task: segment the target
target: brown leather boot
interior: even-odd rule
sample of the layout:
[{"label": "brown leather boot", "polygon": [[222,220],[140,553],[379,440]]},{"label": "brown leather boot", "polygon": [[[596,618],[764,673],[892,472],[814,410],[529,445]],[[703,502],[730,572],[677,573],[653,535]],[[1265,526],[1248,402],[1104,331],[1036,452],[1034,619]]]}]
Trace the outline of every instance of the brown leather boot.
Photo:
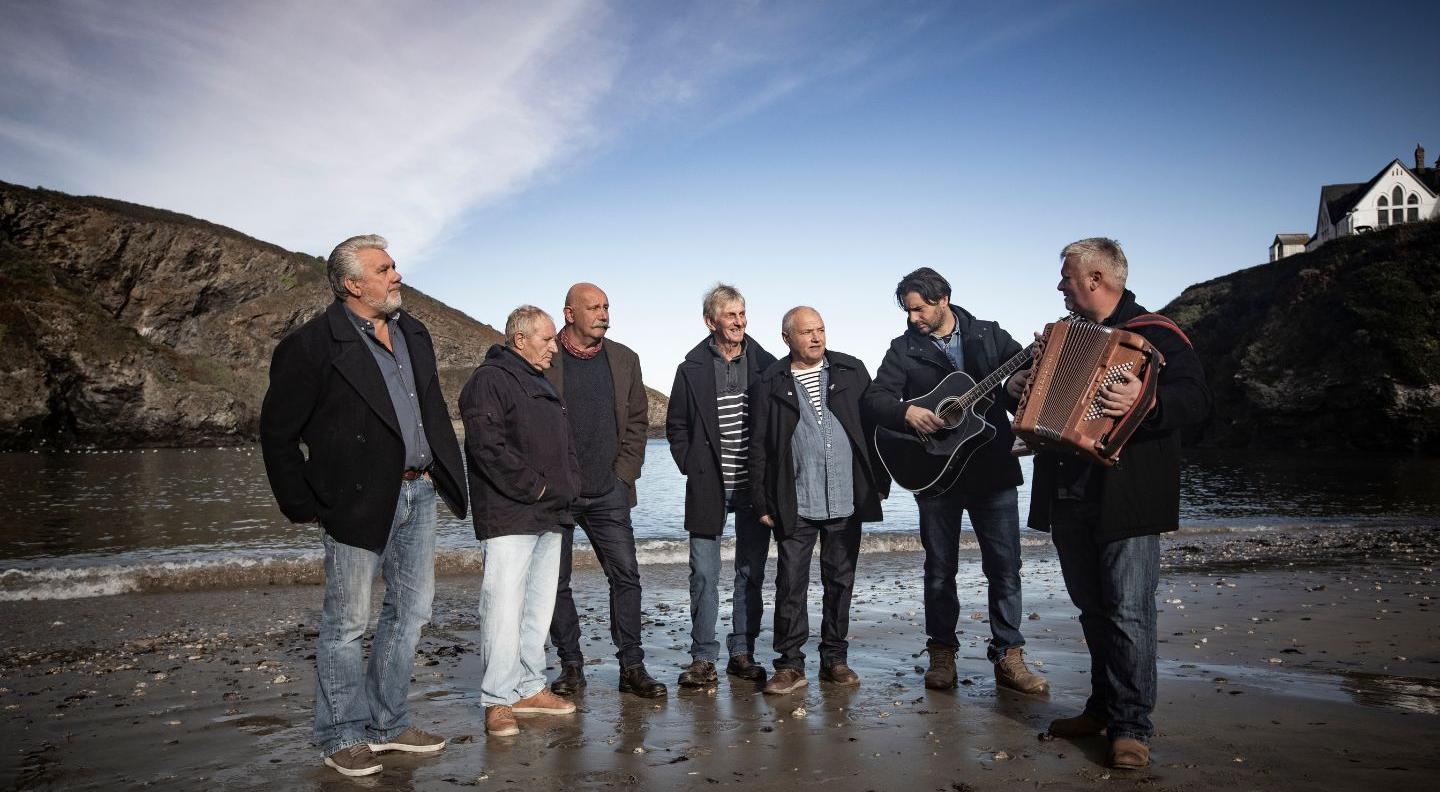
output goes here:
[{"label": "brown leather boot", "polygon": [[995,665],[996,685],[1029,695],[1048,695],[1049,685],[1045,678],[1030,671],[1023,660],[1023,648],[1013,647],[1006,651]]},{"label": "brown leather boot", "polygon": [[1150,759],[1149,747],[1142,741],[1129,737],[1119,737],[1112,741],[1109,759],[1109,764],[1112,768],[1121,769],[1140,769],[1148,766]]},{"label": "brown leather boot", "polygon": [[511,708],[505,705],[491,705],[486,708],[485,717],[485,726],[487,734],[494,736],[512,736],[518,734],[520,730]]},{"label": "brown leather boot", "polygon": [[934,690],[949,690],[955,688],[957,683],[957,675],[955,665],[956,648],[930,643],[926,646],[930,657],[929,668],[924,676],[924,683],[926,688]]},{"label": "brown leather boot", "polygon": [[1075,717],[1057,719],[1051,722],[1048,728],[1048,732],[1055,737],[1070,739],[1087,737],[1101,734],[1106,730],[1106,724],[1082,712]]}]

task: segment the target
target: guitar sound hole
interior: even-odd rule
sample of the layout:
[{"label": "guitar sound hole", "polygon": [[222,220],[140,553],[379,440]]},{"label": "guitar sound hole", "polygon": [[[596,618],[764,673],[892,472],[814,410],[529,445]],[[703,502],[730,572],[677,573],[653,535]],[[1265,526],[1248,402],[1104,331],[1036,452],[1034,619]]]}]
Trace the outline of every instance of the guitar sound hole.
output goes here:
[{"label": "guitar sound hole", "polygon": [[958,397],[947,397],[939,402],[935,410],[936,414],[942,421],[947,429],[954,429],[960,424],[965,412],[957,406],[959,401]]}]

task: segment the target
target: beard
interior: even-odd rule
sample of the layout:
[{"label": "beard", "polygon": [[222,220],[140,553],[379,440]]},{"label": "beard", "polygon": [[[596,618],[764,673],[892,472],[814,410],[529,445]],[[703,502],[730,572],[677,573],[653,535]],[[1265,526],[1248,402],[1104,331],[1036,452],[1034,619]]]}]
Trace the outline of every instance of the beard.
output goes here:
[{"label": "beard", "polygon": [[387,292],[386,297],[382,300],[375,300],[367,298],[362,301],[368,306],[386,316],[391,315],[402,307],[402,298],[400,290],[392,292]]}]

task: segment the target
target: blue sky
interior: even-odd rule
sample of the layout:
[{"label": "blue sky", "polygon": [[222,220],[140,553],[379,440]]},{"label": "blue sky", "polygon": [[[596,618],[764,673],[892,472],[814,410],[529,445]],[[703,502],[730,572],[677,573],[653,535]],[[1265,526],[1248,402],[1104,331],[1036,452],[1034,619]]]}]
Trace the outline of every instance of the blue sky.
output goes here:
[{"label": "blue sky", "polygon": [[1132,263],[1131,285],[1146,305],[1158,309],[1187,285],[1261,262],[1275,232],[1312,231],[1320,184],[1369,179],[1394,156],[1409,164],[1417,141],[1440,159],[1440,11],[1436,4],[1076,2],[863,2],[191,3],[4,0],[7,22],[0,34],[0,180],[136,201],[203,217],[288,248],[322,254],[349,233],[386,233],[406,281],[495,326],[513,306],[530,301],[556,312],[570,282],[592,279],[610,292],[615,337],[640,351],[647,383],[666,391],[677,362],[702,337],[699,297],[716,279],[735,283],[748,297],[753,335],[777,351],[779,316],[792,304],[814,304],[827,319],[831,346],[876,364],[904,320],[891,295],[899,275],[924,264],[948,275],[960,304],[1023,337],[1060,314],[1056,252],[1070,240],[1100,234],[1120,239]]}]

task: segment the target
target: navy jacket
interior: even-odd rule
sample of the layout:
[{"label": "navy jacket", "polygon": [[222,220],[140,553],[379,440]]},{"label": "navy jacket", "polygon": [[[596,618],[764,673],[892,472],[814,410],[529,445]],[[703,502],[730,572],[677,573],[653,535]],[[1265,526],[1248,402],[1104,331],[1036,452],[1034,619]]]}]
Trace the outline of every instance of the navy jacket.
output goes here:
[{"label": "navy jacket", "polygon": [[[708,336],[689,352],[677,369],[668,404],[666,419],[666,434],[672,456],[686,481],[684,525],[688,533],[703,536],[717,536],[722,533],[726,518],[723,481],[720,464],[720,444],[713,355]],[[747,386],[752,391],[749,399],[750,411],[755,409],[754,387],[761,375],[776,359],[747,334],[745,338]]]},{"label": "navy jacket", "polygon": [[[398,499],[404,467],[404,445],[382,373],[340,301],[335,301],[324,311],[282,339],[274,351],[260,419],[261,448],[270,485],[282,513],[295,523],[318,521],[334,540],[378,553],[385,548]],[[410,354],[425,431],[434,459],[430,472],[438,493],[458,518],[467,514],[459,445],[442,396],[432,341],[424,325],[401,309],[390,329],[403,333]],[[308,457],[299,449],[302,442],[308,450]]]},{"label": "navy jacket", "polygon": [[[787,355],[769,367],[751,390],[751,425],[749,466],[757,513],[770,515],[775,522],[777,534],[783,536],[795,528],[798,518],[795,469],[792,454],[792,440],[800,415],[791,368],[791,356]],[[888,495],[889,480],[872,444],[873,428],[861,418],[861,399],[871,381],[864,364],[854,357],[828,350],[826,355],[830,363],[826,404],[850,441],[855,512],[853,518],[865,523],[882,520],[881,500]]]},{"label": "navy jacket", "polygon": [[566,409],[558,394],[530,364],[507,346],[494,344],[462,390],[458,403],[466,434],[465,445],[469,466],[469,482],[475,534],[480,541],[504,535],[534,534],[573,524],[571,506],[580,493],[581,477]]},{"label": "navy jacket", "polygon": [[[906,408],[902,401],[919,397],[931,391],[948,375],[956,370],[949,357],[938,348],[931,338],[908,326],[906,332],[893,340],[864,399],[866,419],[877,425],[901,431],[908,429],[904,417]],[[976,451],[952,490],[970,494],[984,494],[1024,483],[1019,464],[1010,452],[1014,441],[1007,410],[1016,407],[1001,385],[995,392],[995,401],[984,417],[996,430],[996,436]],[[1021,346],[995,322],[976,319],[969,312],[951,303],[963,341],[963,359],[967,375],[978,381],[1023,350]]]}]

